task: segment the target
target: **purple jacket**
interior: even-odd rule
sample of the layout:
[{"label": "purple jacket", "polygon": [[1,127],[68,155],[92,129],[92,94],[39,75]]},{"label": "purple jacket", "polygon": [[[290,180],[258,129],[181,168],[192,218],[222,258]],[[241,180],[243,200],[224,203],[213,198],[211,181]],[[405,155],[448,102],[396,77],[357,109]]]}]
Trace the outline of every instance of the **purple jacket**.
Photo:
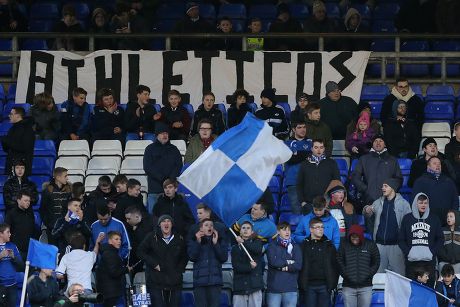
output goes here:
[{"label": "purple jacket", "polygon": [[347,150],[352,154],[352,148],[356,146],[358,149],[359,155],[367,154],[372,146],[372,140],[375,134],[374,130],[371,128],[369,128],[366,133],[366,134],[365,138],[361,133],[358,133],[358,137],[355,139],[353,138],[354,134],[354,132],[350,134],[346,137],[345,145]]}]

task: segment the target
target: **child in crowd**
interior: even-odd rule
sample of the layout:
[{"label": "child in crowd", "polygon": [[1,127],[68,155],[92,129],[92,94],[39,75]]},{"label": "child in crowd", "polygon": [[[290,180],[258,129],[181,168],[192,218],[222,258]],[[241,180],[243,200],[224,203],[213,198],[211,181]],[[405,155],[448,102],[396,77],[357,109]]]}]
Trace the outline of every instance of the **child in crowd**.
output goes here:
[{"label": "child in crowd", "polygon": [[445,264],[441,270],[442,281],[437,281],[436,286],[436,291],[450,298],[448,300],[438,295],[437,296],[438,303],[439,307],[460,306],[460,295],[459,291],[460,281],[455,275],[453,266],[449,264]]},{"label": "child in crowd", "polygon": [[[248,37],[247,40],[247,50],[250,51],[257,51],[264,50],[264,38],[262,37]],[[250,20],[248,25],[249,31],[250,33],[254,34],[258,34],[262,32],[262,22],[260,18],[256,17],[255,17]]]},{"label": "child in crowd", "polygon": [[424,268],[424,267],[421,267],[414,269],[414,275],[416,279],[414,280],[416,281],[422,285],[427,285],[429,279],[430,271]]},{"label": "child in crowd", "polygon": [[61,134],[63,139],[79,140],[84,139],[89,140],[89,128],[91,113],[91,109],[89,105],[86,101],[87,93],[83,88],[77,87],[72,90],[72,98],[62,103],[60,117],[62,125],[62,132]]},{"label": "child in crowd", "polygon": [[[216,40],[215,49],[221,50],[232,51],[242,51],[241,39],[237,37],[226,37],[224,38],[220,38]],[[218,33],[229,34],[234,33],[232,20],[228,17],[222,17],[219,22],[217,28]]]},{"label": "child in crowd", "polygon": [[291,113],[291,123],[301,122],[305,122],[308,118],[307,113],[307,107],[310,102],[312,102],[312,97],[305,93],[301,93],[297,98],[297,104],[295,108]]},{"label": "child in crowd", "polygon": [[58,284],[55,277],[52,276],[53,270],[51,269],[40,269],[39,275],[33,275],[29,280],[27,286],[27,291],[29,302],[32,307],[38,307],[42,306],[49,307],[53,306],[58,299],[59,295],[59,291]]},{"label": "child in crowd", "polygon": [[374,130],[370,126],[370,115],[366,112],[362,112],[356,124],[355,131],[351,133],[347,136],[345,144],[348,151],[355,157],[359,157],[369,152],[370,148],[371,148],[372,140],[375,134]]},{"label": "child in crowd", "polygon": [[167,101],[161,109],[161,121],[165,123],[169,128],[169,140],[176,140],[181,139],[187,141],[190,131],[191,121],[190,116],[187,110],[182,105],[182,99],[180,93],[176,90],[170,90],[167,95]]},{"label": "child in crowd", "polygon": [[225,130],[225,126],[224,119],[222,112],[215,103],[215,95],[211,92],[207,92],[203,94],[202,100],[202,104],[198,108],[194,114],[191,135],[192,136],[196,135],[199,131],[199,124],[201,120],[205,119],[209,120],[212,124],[212,133],[218,135],[222,134]]},{"label": "child in crowd", "polygon": [[441,270],[446,264],[450,264],[454,269],[455,272],[460,273],[460,227],[456,225],[460,222],[460,213],[455,210],[449,210],[447,214],[447,226],[443,227],[444,243],[443,247],[438,251],[439,270]]}]

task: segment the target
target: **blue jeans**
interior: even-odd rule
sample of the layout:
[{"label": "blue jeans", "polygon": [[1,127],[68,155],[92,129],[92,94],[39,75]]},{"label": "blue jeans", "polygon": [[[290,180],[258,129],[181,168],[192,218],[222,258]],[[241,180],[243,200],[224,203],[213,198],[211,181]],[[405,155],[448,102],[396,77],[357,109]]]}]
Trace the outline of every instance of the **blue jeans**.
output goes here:
[{"label": "blue jeans", "polygon": [[294,184],[293,186],[287,186],[287,194],[291,205],[291,209],[292,213],[297,214],[301,214],[301,207],[299,201],[298,203],[297,188]]},{"label": "blue jeans", "polygon": [[318,286],[308,286],[305,292],[305,306],[308,307],[325,306],[329,306],[330,304],[331,297],[326,285],[322,285]]},{"label": "blue jeans", "polygon": [[297,306],[298,294],[297,292],[287,292],[283,293],[267,293],[267,306],[270,307],[295,307]]},{"label": "blue jeans", "polygon": [[195,306],[206,307],[219,307],[220,305],[220,301],[221,287],[220,285],[216,286],[199,286],[194,288],[194,290]]},{"label": "blue jeans", "polygon": [[147,210],[150,215],[152,215],[153,209],[158,200],[159,196],[163,193],[150,193],[148,194],[147,205]]},{"label": "blue jeans", "polygon": [[356,288],[343,287],[342,292],[345,307],[368,307],[371,305],[372,297],[372,286],[368,287]]}]

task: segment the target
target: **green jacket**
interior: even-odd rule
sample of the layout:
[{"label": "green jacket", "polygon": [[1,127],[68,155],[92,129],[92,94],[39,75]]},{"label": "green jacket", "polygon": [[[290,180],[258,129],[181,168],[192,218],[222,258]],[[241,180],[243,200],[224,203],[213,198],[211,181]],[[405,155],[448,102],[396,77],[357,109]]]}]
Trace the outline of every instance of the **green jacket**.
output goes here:
[{"label": "green jacket", "polygon": [[[194,162],[205,150],[205,149],[201,141],[200,136],[201,135],[197,134],[191,138],[188,146],[186,152],[184,159],[184,164],[190,164]],[[217,135],[212,134],[211,137],[214,141],[217,137]]]},{"label": "green jacket", "polygon": [[306,120],[306,138],[314,140],[315,139],[320,139],[324,140],[325,149],[325,153],[329,158],[332,154],[333,146],[333,140],[330,128],[322,121],[318,121]]}]

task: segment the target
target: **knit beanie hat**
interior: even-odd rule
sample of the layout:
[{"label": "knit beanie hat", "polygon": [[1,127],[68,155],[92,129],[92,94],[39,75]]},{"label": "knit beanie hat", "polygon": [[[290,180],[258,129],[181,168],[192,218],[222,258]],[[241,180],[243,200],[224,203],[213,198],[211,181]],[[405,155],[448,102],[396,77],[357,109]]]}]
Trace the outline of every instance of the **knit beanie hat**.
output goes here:
[{"label": "knit beanie hat", "polygon": [[358,119],[355,127],[356,129],[356,130],[353,135],[353,139],[357,139],[358,137],[358,133],[361,132],[359,128],[359,124],[364,121],[367,125],[367,129],[362,132],[362,135],[364,139],[367,135],[366,132],[370,127],[370,118],[369,113],[365,112],[363,112]]},{"label": "knit beanie hat", "polygon": [[172,223],[173,223],[173,219],[170,215],[164,214],[165,215],[161,215],[158,220],[158,225],[162,224],[160,223],[166,220],[170,220],[171,222]]},{"label": "knit beanie hat", "polygon": [[344,187],[340,185],[336,185],[327,192],[329,197],[332,197],[333,194],[337,192],[341,191],[345,192],[345,188]]},{"label": "knit beanie hat", "polygon": [[431,137],[429,137],[425,139],[422,144],[422,148],[425,148],[428,144],[435,143],[433,144],[437,145],[437,143],[435,139]]},{"label": "knit beanie hat", "polygon": [[260,98],[264,97],[268,99],[274,103],[276,102],[275,99],[275,95],[276,89],[272,88],[266,88],[261,92],[260,97]]},{"label": "knit beanie hat", "polygon": [[400,184],[399,180],[395,178],[386,178],[383,183],[388,185],[389,186],[396,192],[398,191]]},{"label": "knit beanie hat", "polygon": [[169,133],[169,127],[165,124],[162,122],[157,122],[155,125],[155,134],[158,135],[165,132]]},{"label": "knit beanie hat", "polygon": [[384,134],[379,133],[375,135],[372,140],[373,142],[377,139],[380,139],[384,141],[385,143],[385,139],[383,135]]},{"label": "knit beanie hat", "polygon": [[336,82],[332,81],[328,81],[326,84],[325,89],[326,87],[326,95],[333,91],[338,90],[339,88],[338,84]]}]

